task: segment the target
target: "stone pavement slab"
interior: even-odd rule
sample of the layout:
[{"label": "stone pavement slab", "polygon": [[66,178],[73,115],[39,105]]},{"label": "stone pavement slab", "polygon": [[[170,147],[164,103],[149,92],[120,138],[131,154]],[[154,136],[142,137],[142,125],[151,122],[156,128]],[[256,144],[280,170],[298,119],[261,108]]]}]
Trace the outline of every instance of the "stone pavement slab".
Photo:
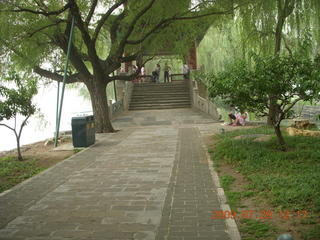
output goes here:
[{"label": "stone pavement slab", "polygon": [[[210,173],[204,149],[200,145],[200,132],[208,133],[213,126],[211,119],[191,110],[187,110],[139,111],[131,113],[133,121],[124,120],[117,123],[126,122],[127,126],[117,133],[107,134],[96,144],[91,148],[79,153],[44,172],[17,186],[7,193],[0,195],[0,240],[8,239],[13,240],[50,239],[54,240],[77,239],[81,240],[124,239],[213,239],[223,240],[228,239],[224,221],[210,220],[210,211],[219,209],[219,204]],[[143,127],[143,123],[137,124],[137,117],[142,118],[143,122],[159,121],[161,123]],[[126,118],[131,117],[129,112]],[[187,121],[189,116],[192,122]],[[201,125],[196,124],[201,121]]]}]

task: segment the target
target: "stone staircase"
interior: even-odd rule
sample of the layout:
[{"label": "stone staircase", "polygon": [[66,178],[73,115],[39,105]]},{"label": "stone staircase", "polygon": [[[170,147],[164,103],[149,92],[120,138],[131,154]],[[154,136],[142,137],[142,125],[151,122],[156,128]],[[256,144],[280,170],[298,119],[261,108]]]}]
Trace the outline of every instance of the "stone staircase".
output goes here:
[{"label": "stone staircase", "polygon": [[146,83],[134,84],[134,86],[131,100],[129,110],[167,109],[182,108],[190,108],[191,106],[189,87],[185,81],[180,82],[160,83]]},{"label": "stone staircase", "polygon": [[301,114],[302,118],[310,119],[311,120],[315,120],[319,121],[320,119],[319,120],[320,114],[320,105],[315,105],[317,106],[304,106],[302,111]]}]

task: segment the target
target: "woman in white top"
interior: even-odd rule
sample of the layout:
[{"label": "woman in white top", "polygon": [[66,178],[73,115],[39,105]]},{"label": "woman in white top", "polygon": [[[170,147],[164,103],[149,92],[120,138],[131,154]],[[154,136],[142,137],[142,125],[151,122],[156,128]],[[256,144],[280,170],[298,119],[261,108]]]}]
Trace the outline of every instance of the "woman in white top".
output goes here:
[{"label": "woman in white top", "polygon": [[187,64],[184,64],[183,67],[183,72],[184,78],[185,80],[189,78],[189,72],[190,72],[189,68]]}]

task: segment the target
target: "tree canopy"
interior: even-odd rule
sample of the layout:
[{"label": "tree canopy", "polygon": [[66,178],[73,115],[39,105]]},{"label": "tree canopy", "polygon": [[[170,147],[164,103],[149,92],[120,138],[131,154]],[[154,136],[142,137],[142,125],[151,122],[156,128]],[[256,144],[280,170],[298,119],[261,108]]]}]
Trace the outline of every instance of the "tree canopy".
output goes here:
[{"label": "tree canopy", "polygon": [[[190,8],[190,0],[175,1],[165,0],[150,0],[132,1],[128,0],[108,1],[90,1],[86,0],[70,1],[51,1],[47,2],[39,1],[20,1],[8,0],[0,3],[1,11],[0,22],[3,26],[0,31],[2,49],[10,50],[9,55],[16,63],[20,63],[23,67],[28,66],[34,69],[38,67],[36,72],[56,80],[62,78],[57,73],[61,68],[67,47],[68,33],[70,29],[72,15],[76,17],[75,41],[73,46],[71,60],[73,67],[73,73],[68,82],[83,81],[82,77],[90,77],[94,72],[94,64],[107,65],[106,76],[118,68],[120,63],[136,59],[139,55],[149,51],[155,52],[164,48],[169,47],[178,52],[186,49],[187,46],[180,46],[194,40],[201,29],[207,29],[215,19],[215,15],[231,13],[232,6],[217,0],[215,4],[210,1],[201,0],[194,6]],[[42,69],[44,63],[49,63],[53,66]],[[199,16],[208,16],[205,20],[199,21]],[[45,71],[49,69],[57,71],[53,73]]]},{"label": "tree canopy", "polygon": [[[85,84],[89,91],[97,124],[98,132],[113,131],[108,115],[108,111],[105,88],[108,83],[114,80],[124,80],[131,81],[138,73],[145,60],[141,57],[146,53],[155,53],[165,48],[181,53],[188,50],[190,42],[194,40],[200,32],[204,31],[216,20],[218,16],[231,14],[235,8],[242,4],[243,0],[220,0],[216,1],[206,0],[199,0],[195,1],[187,0],[172,1],[168,0],[110,0],[26,1],[8,0],[0,2],[0,22],[2,26],[0,30],[0,52],[4,52],[7,60],[11,61],[22,68],[28,68],[42,76],[58,81],[62,81],[61,71],[67,49],[68,38],[71,26],[71,21],[74,16],[76,24],[73,44],[71,50],[70,61],[72,65],[68,79],[68,83],[81,82]],[[138,71],[129,76],[119,75],[109,75],[121,67],[121,63],[137,60],[139,66]]]},{"label": "tree canopy", "polygon": [[269,56],[275,53],[275,37],[278,20],[282,10],[287,6],[287,16],[283,24],[281,35],[281,45],[280,54],[289,55],[298,53],[303,57],[309,56],[310,57],[317,55],[320,49],[320,2],[316,0],[265,0],[263,1],[256,1],[242,6],[236,10],[234,15],[222,23],[211,27],[201,44],[199,50],[200,62],[206,70],[218,72],[224,69],[225,64],[239,58],[246,59],[247,63],[251,64],[251,56],[252,52],[262,56]]}]

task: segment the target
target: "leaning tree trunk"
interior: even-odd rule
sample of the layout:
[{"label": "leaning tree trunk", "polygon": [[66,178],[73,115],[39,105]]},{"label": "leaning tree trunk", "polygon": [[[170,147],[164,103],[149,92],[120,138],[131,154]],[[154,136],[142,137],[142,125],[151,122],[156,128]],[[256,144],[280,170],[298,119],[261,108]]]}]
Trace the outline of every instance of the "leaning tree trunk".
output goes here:
[{"label": "leaning tree trunk", "polygon": [[23,161],[23,158],[21,153],[20,140],[20,136],[15,132],[16,137],[17,149],[18,160],[21,161]]},{"label": "leaning tree trunk", "polygon": [[96,132],[99,133],[113,132],[115,131],[113,127],[109,116],[109,112],[106,89],[107,85],[104,81],[94,80],[89,83],[86,84],[87,87],[91,98],[92,107],[95,119],[95,122]]},{"label": "leaning tree trunk", "polygon": [[269,95],[269,100],[270,104],[269,105],[269,109],[267,123],[270,126],[275,126],[277,121],[277,106],[278,108],[276,101],[276,96],[275,96],[272,94]]},{"label": "leaning tree trunk", "polygon": [[280,127],[280,124],[276,124],[274,127],[277,138],[280,148],[281,151],[286,151],[286,146],[285,141],[282,135]]}]

